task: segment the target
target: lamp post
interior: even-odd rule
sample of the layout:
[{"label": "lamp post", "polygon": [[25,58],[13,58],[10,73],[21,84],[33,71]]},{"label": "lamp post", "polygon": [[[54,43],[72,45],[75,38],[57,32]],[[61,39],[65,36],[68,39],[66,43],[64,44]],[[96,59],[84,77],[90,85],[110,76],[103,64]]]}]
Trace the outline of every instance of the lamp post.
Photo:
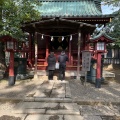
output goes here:
[{"label": "lamp post", "polygon": [[9,86],[13,86],[15,84],[14,71],[14,55],[15,45],[15,41],[11,40],[10,41],[6,41],[6,49],[9,53],[10,51],[10,57],[9,70],[9,79],[8,77]]},{"label": "lamp post", "polygon": [[101,74],[102,76],[101,71],[101,54],[104,53],[106,48],[105,47],[106,43],[105,45],[105,42],[96,42],[95,45],[95,49],[97,53],[96,58],[97,56],[97,65],[96,74],[97,72],[96,78],[95,87],[97,88],[101,88],[101,78],[102,78]]}]

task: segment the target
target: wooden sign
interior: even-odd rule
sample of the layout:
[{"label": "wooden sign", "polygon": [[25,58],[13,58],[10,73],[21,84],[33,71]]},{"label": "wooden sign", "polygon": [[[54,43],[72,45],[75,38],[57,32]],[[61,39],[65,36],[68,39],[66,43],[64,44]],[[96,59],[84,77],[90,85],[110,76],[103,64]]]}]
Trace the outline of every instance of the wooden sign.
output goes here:
[{"label": "wooden sign", "polygon": [[89,51],[82,51],[82,71],[90,71],[91,57],[91,52]]}]

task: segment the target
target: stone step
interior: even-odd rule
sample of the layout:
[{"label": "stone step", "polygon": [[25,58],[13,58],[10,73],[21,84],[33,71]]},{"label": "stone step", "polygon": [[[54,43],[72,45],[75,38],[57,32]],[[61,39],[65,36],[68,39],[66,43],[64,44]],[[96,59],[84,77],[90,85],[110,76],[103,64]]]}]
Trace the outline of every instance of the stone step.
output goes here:
[{"label": "stone step", "polygon": [[50,103],[42,102],[22,102],[18,104],[14,109],[13,113],[20,114],[45,114],[60,115],[66,114],[69,115],[80,115],[79,108],[77,104],[75,103],[52,103],[48,102]]},{"label": "stone step", "polygon": [[11,103],[6,105],[6,103],[1,103],[5,105],[0,105],[2,106],[0,109],[0,120],[8,120],[11,118],[15,118],[16,116],[16,120],[19,116],[19,120],[21,117],[21,120],[75,120],[73,119],[78,120],[120,120],[120,105],[100,105],[102,104],[96,105],[79,105],[75,103],[54,103],[48,102],[50,103],[42,102],[22,102],[17,104]]},{"label": "stone step", "polygon": [[[24,120],[84,120],[82,116],[78,115],[80,116],[76,115],[28,115],[26,119]],[[85,119],[88,120],[90,119]],[[96,118],[96,120],[97,120],[97,119]],[[100,120],[100,119],[99,118],[99,120]]]},{"label": "stone step", "polygon": [[[67,70],[66,69],[65,74],[67,77],[73,76],[76,76],[77,75],[77,71],[75,70]],[[37,73],[38,76],[48,76],[48,71],[44,70],[38,70]],[[55,76],[58,76],[59,72],[59,70],[57,70],[54,72]],[[34,75],[34,71],[30,71],[28,72],[30,75]],[[84,72],[82,71],[80,71],[80,73],[83,77],[84,76]]]},{"label": "stone step", "polygon": [[[43,115],[47,115],[45,116],[49,115],[56,116],[63,115],[65,119],[66,114],[67,115],[72,115],[76,117],[76,118],[76,119],[82,117],[88,116],[90,116],[86,119],[89,120],[88,118],[91,118],[91,119],[92,120],[92,118],[96,118],[97,118],[98,115],[101,118],[100,116],[120,116],[119,106],[103,105],[79,105],[76,103],[54,103],[48,102],[50,103],[42,102],[20,102],[22,103],[18,103],[16,107],[15,105],[13,112],[12,110],[12,115],[13,113],[16,114],[36,114],[40,116]],[[67,119],[70,120],[74,120],[72,119]],[[76,116],[81,116],[79,117]],[[73,118],[72,116],[71,118]],[[98,119],[94,119],[96,120]]]},{"label": "stone step", "polygon": [[100,105],[98,104],[105,105],[112,105],[110,104],[115,105],[120,105],[120,101],[119,100],[117,101],[112,102],[112,101],[98,100],[93,100],[85,99],[87,100],[79,99],[65,98],[43,98],[35,97],[37,98],[31,97],[26,97],[24,100],[24,102],[43,102],[50,103],[48,102],[55,103],[61,103],[59,102],[64,103],[72,103],[70,102],[75,103],[76,103],[80,105]]},{"label": "stone step", "polygon": [[[67,77],[73,77],[77,76],[77,71],[75,70],[66,70],[65,75]],[[48,79],[48,71],[44,70],[39,70],[38,69],[37,74],[39,77],[45,76],[45,79]],[[103,71],[103,77],[106,78],[106,77],[109,78],[107,77],[112,78],[110,77],[114,78],[115,76],[115,74],[111,72],[105,71]],[[58,76],[59,72],[58,70],[56,72],[55,70],[54,76],[55,81],[56,80]],[[85,76],[85,75],[84,71],[80,71],[80,76]],[[34,71],[29,71],[29,75],[34,75]],[[43,77],[43,79],[44,79],[44,78]]]},{"label": "stone step", "polygon": [[24,100],[24,102],[52,102],[50,103],[57,102],[61,102],[65,103],[68,102],[72,102],[72,99],[70,98],[46,98],[34,97],[36,98],[32,97],[26,97]]}]

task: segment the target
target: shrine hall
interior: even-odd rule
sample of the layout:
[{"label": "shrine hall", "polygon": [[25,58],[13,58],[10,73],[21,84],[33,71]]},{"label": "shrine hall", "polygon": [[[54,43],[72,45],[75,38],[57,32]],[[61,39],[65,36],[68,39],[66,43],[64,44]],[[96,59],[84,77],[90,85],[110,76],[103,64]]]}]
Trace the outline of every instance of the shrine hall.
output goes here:
[{"label": "shrine hall", "polygon": [[[41,19],[38,21],[33,22],[29,23],[24,23],[22,27],[22,30],[29,33],[29,60],[34,66],[35,62],[35,47],[34,43],[36,39],[37,47],[37,69],[40,70],[46,70],[47,63],[46,59],[48,56],[50,51],[54,51],[54,52],[56,56],[57,57],[63,49],[69,57],[69,63],[67,63],[67,69],[70,70],[77,70],[77,66],[81,67],[81,51],[86,50],[90,50],[90,51],[94,48],[92,47],[91,47],[89,42],[91,35],[94,31],[96,27],[95,25],[97,24],[101,24],[105,25],[107,23],[111,21],[112,15],[103,15],[101,9],[101,0],[69,0],[71,1],[64,0],[66,1],[60,0],[52,0],[54,1],[46,0],[44,1],[40,0],[41,4],[41,6],[36,6],[36,9],[40,11],[41,15]],[[80,57],[79,61],[78,57]]]},{"label": "shrine hall", "polygon": [[[114,42],[113,38],[109,37],[103,30],[99,35],[95,36],[92,36],[97,25],[101,24],[105,27],[106,23],[109,23],[114,16],[112,14],[110,15],[105,15],[102,13],[101,6],[101,0],[45,0],[40,0],[38,1],[42,4],[39,6],[35,6],[35,10],[36,8],[40,13],[41,18],[40,19],[36,21],[28,22],[22,24],[21,29],[28,35],[26,40],[23,45],[21,50],[11,50],[7,49],[10,53],[10,59],[11,63],[9,66],[9,85],[13,85],[15,84],[14,79],[14,51],[15,53],[19,52],[23,53],[23,58],[27,59],[27,66],[33,68],[34,68],[34,79],[36,75],[37,76],[38,71],[46,71],[47,69],[47,58],[50,52],[53,51],[56,57],[56,59],[63,49],[69,58],[69,62],[67,62],[67,65],[66,70],[72,71],[76,71],[76,75],[75,75],[77,79],[80,79],[81,73],[83,70],[85,78],[90,73],[91,76],[93,71],[91,68],[92,62],[93,61],[95,61],[96,66],[94,69],[95,73],[95,77],[96,87],[100,88],[102,76],[102,62],[101,64],[102,59],[102,55],[107,52],[106,45],[106,44]],[[9,46],[12,42],[12,38],[11,41],[7,39],[8,40],[3,40],[5,41],[11,43],[6,45]],[[26,44],[27,42],[27,46],[26,48]],[[14,47],[15,49],[15,44]],[[89,72],[88,74],[86,73]]]}]

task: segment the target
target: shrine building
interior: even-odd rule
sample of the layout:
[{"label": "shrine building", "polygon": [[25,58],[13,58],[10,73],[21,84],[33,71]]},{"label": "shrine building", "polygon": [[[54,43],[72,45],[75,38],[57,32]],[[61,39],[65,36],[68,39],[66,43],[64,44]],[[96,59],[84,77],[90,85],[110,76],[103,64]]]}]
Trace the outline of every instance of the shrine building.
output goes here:
[{"label": "shrine building", "polygon": [[50,51],[54,51],[56,57],[59,55],[62,50],[66,50],[65,51],[69,58],[69,63],[68,61],[66,70],[75,70],[79,72],[82,68],[82,51],[90,51],[91,53],[91,57],[95,57],[95,48],[90,41],[92,34],[96,28],[96,24],[101,24],[105,26],[105,25],[111,21],[112,15],[105,15],[102,13],[101,6],[101,0],[38,0],[41,2],[41,6],[36,6],[36,8],[41,14],[41,18],[39,21],[35,21],[28,23],[24,23],[22,26],[22,30],[25,32],[29,33],[29,37],[28,38],[29,42],[29,46],[28,59],[29,63],[38,70],[46,70],[47,68],[47,58],[50,52]]},{"label": "shrine building", "polygon": [[[88,41],[90,40],[90,36],[94,31],[96,27],[94,26],[97,24],[105,24],[111,21],[111,16],[109,15],[104,15],[102,14],[101,5],[101,0],[68,0],[70,1],[64,0],[66,1],[60,0],[56,0],[52,1],[48,0],[42,1],[44,0],[40,0],[41,4],[41,6],[37,6],[36,8],[40,11],[41,15],[41,19],[40,21],[23,24],[22,28],[24,32],[28,32],[29,34],[29,51],[29,59],[32,64],[34,64],[35,60],[35,44],[34,46],[35,36],[37,39],[37,67],[39,70],[44,69],[46,69],[47,63],[46,64],[46,59],[50,51],[54,51],[56,57],[59,53],[60,55],[61,50],[65,50],[66,54],[68,54],[69,58],[69,62],[67,66],[67,69],[71,70],[72,69],[77,69],[78,59],[78,49],[80,49],[80,51],[85,50],[90,50],[91,48]],[[80,47],[78,44],[79,38],[80,40]]]}]

